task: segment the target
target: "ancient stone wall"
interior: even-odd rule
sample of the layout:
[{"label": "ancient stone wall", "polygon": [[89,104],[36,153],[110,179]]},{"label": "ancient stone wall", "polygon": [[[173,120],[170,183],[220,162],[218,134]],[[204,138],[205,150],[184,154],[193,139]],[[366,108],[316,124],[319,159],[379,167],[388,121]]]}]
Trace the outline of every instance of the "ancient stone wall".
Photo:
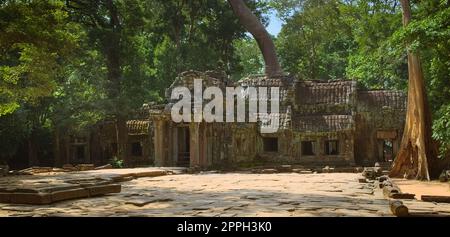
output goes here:
[{"label": "ancient stone wall", "polygon": [[355,149],[356,159],[359,163],[366,164],[370,164],[376,162],[384,162],[383,157],[383,141],[392,141],[394,155],[398,149],[403,131],[406,113],[406,94],[396,91],[376,90],[378,91],[362,91],[358,92],[356,123]]},{"label": "ancient stone wall", "polygon": [[[154,134],[153,138],[155,162],[155,166],[172,166],[180,163],[180,157],[187,154],[188,165],[192,167],[223,167],[243,165],[278,164],[333,165],[350,165],[368,163],[379,160],[380,155],[385,156],[380,141],[388,140],[393,142],[393,147],[397,146],[402,133],[406,100],[402,93],[390,91],[359,91],[355,81],[344,80],[336,81],[296,81],[291,77],[268,78],[264,76],[252,76],[233,83],[227,80],[225,75],[219,73],[190,71],[181,74],[166,92],[168,104],[149,106],[149,116],[153,122]],[[269,116],[276,116],[280,122],[280,127],[275,133],[265,134],[260,133],[261,119],[256,123],[204,123],[195,123],[177,124],[171,121],[170,111],[174,101],[170,101],[170,92],[176,86],[186,86],[192,90],[194,79],[203,79],[203,87],[216,86],[223,89],[227,86],[249,86],[280,87],[280,111]],[[188,142],[189,149],[180,148],[180,143]],[[179,134],[189,134],[188,141]]]}]

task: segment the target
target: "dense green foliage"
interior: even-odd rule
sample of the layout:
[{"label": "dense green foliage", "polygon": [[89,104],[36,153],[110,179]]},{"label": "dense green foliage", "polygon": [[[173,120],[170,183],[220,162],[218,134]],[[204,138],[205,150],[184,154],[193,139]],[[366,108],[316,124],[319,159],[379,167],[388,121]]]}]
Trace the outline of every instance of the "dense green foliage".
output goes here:
[{"label": "dense green foliage", "polygon": [[[186,70],[225,70],[234,81],[251,74],[261,74],[264,68],[263,60],[256,43],[246,33],[226,1],[200,0],[0,0],[0,138],[0,160],[12,159],[21,145],[36,138],[41,147],[51,147],[52,134],[57,129],[82,132],[99,121],[120,115],[127,116],[146,102],[161,102],[165,90],[179,73]],[[434,137],[446,147],[450,145],[450,4],[447,0],[413,1],[413,22],[405,30],[402,26],[400,3],[396,0],[252,0],[245,3],[267,24],[267,10],[276,10],[284,23],[281,33],[274,38],[282,66],[286,72],[297,75],[300,79],[357,79],[362,86],[373,89],[386,88],[405,90],[407,85],[406,42],[419,54],[422,60],[434,122]]]},{"label": "dense green foliage", "polygon": [[450,144],[450,1],[442,0],[412,1],[413,20],[406,30],[402,25],[402,14],[399,0],[275,0],[269,2],[271,6],[277,9],[285,24],[277,40],[278,49],[282,64],[286,71],[305,79],[327,79],[344,78],[357,80],[362,86],[372,89],[396,89],[406,91],[408,75],[406,56],[406,45],[411,45],[411,49],[418,53],[422,61],[422,65],[426,82],[429,102],[433,115],[433,135],[442,145],[440,150],[444,152]]},{"label": "dense green foliage", "polygon": [[[55,130],[85,132],[96,122],[106,119],[113,119],[117,116],[129,116],[136,109],[148,102],[161,102],[165,90],[180,72],[191,69],[198,70],[208,70],[221,69],[238,78],[247,68],[241,65],[235,46],[241,40],[248,41],[248,37],[226,1],[206,0],[158,0],[152,1],[132,0],[1,0],[0,5],[0,114],[1,160],[11,159],[21,148],[33,144],[44,149],[48,155],[51,151],[52,134]],[[248,6],[260,17],[265,10],[265,4],[247,0]]]}]

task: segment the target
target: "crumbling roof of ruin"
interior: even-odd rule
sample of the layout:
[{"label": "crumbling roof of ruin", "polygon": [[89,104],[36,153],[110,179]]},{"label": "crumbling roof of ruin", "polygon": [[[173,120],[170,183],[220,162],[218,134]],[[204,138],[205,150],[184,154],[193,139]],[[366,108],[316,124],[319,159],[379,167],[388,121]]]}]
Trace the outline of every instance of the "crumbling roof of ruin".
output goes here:
[{"label": "crumbling roof of ruin", "polygon": [[133,135],[144,135],[149,133],[150,121],[148,120],[131,120],[127,121],[128,134]]},{"label": "crumbling roof of ruin", "polygon": [[180,73],[173,83],[171,85],[166,92],[166,97],[170,100],[170,94],[167,94],[174,88],[179,86],[183,86],[193,90],[194,83],[194,79],[203,79],[202,83],[203,87],[208,86],[213,86],[222,87],[226,86],[230,83],[227,76],[224,72],[216,71],[209,71],[203,72],[191,70]]},{"label": "crumbling roof of ruin", "polygon": [[366,103],[368,106],[376,108],[388,108],[402,110],[406,110],[406,94],[400,91],[386,90],[363,90],[358,92],[358,98],[359,102]]},{"label": "crumbling roof of ruin", "polygon": [[259,116],[259,120],[276,119],[277,117],[279,122],[278,126],[278,129],[281,130],[291,129],[291,114],[288,110],[287,112],[277,113],[270,113],[263,115],[260,114]]},{"label": "crumbling roof of ruin", "polygon": [[292,126],[294,131],[303,132],[333,132],[337,131],[350,130],[353,128],[354,120],[352,115],[315,115],[311,116],[296,116],[292,121]]},{"label": "crumbling roof of ruin", "polygon": [[245,86],[264,87],[284,87],[292,85],[294,81],[294,77],[286,75],[284,76],[270,78],[264,75],[252,75],[238,81],[237,84],[241,86]]},{"label": "crumbling roof of ruin", "polygon": [[346,104],[351,103],[352,96],[357,89],[355,81],[347,80],[343,80],[321,81],[318,80],[314,81],[296,81],[296,103],[299,104]]}]

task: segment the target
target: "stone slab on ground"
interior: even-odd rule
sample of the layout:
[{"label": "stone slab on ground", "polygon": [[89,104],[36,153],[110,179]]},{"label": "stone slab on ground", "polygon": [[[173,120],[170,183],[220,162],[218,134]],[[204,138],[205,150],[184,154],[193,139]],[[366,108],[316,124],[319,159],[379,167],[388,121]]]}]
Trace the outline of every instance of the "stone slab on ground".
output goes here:
[{"label": "stone slab on ground", "polygon": [[114,183],[120,181],[124,181],[124,177],[129,177],[132,179],[146,177],[155,177],[182,171],[182,169],[178,168],[171,169],[167,168],[151,168],[123,169],[106,169],[53,174],[41,173],[34,175],[18,176],[9,176],[0,178],[0,203],[33,204],[37,204],[42,205],[65,200],[90,197],[114,193],[120,193],[122,185]]}]

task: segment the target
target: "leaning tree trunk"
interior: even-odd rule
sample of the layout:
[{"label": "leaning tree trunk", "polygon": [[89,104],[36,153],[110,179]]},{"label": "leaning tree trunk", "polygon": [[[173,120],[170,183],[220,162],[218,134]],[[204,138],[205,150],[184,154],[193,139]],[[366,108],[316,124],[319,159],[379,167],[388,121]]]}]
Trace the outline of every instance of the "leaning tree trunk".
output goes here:
[{"label": "leaning tree trunk", "polygon": [[228,0],[229,3],[242,24],[253,36],[257,42],[260,49],[263,55],[265,63],[265,74],[269,77],[274,77],[282,75],[282,70],[278,61],[275,48],[273,41],[271,37],[257,17],[256,17],[246,5],[243,0]]},{"label": "leaning tree trunk", "polygon": [[[405,177],[410,178],[414,177],[423,180],[430,180],[430,174],[436,175],[432,173],[433,163],[436,159],[436,153],[431,134],[431,116],[427,101],[427,97],[424,82],[420,60],[417,54],[408,50],[408,71],[409,75],[407,108],[406,121],[404,132],[399,152],[396,157],[391,171],[389,176],[396,177]],[[411,20],[411,12],[409,0],[400,0],[403,11],[403,23],[405,28]]]}]

